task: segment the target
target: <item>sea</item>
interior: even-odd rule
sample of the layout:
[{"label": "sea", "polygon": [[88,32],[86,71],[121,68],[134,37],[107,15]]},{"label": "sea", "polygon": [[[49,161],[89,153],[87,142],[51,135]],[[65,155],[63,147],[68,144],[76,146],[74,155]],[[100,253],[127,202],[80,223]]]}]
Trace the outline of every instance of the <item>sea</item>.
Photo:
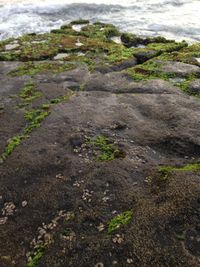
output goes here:
[{"label": "sea", "polygon": [[12,37],[16,37],[26,33],[41,33],[48,32],[52,29],[59,28],[61,25],[77,19],[88,19],[92,22],[99,21],[116,25],[121,31],[128,32],[143,36],[163,36],[169,39],[174,39],[178,41],[185,40],[190,43],[192,43],[200,41],[200,19],[199,15],[200,9],[200,0],[124,0],[73,0],[0,0],[0,40]]}]

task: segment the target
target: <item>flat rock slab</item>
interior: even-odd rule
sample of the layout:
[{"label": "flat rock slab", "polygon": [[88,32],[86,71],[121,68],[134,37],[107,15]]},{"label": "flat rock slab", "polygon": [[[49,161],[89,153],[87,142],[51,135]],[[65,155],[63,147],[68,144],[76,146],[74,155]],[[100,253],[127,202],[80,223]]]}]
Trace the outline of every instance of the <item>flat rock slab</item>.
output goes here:
[{"label": "flat rock slab", "polygon": [[170,83],[159,79],[151,80],[144,82],[134,82],[127,74],[119,72],[111,72],[106,74],[102,74],[102,73],[97,72],[88,76],[87,77],[84,84],[84,89],[88,91],[105,91],[109,92],[122,94],[125,93],[139,93],[160,94],[181,94],[181,91]]},{"label": "flat rock slab", "polygon": [[[28,123],[25,113],[38,109],[49,112],[45,119],[37,118],[37,125],[0,165],[0,266],[5,267],[14,265],[22,267],[27,267],[27,255],[37,255],[38,251],[34,244],[49,244],[42,254],[38,266],[83,267],[92,266],[123,266],[152,267],[169,266],[194,267],[198,266],[198,252],[199,228],[197,217],[199,208],[199,172],[184,171],[171,173],[169,177],[158,174],[158,166],[184,166],[200,158],[200,104],[199,99],[186,94],[169,82],[158,79],[140,82],[136,82],[125,73],[113,70],[108,73],[97,71],[90,71],[85,64],[76,66],[72,70],[56,73],[45,72],[30,76],[12,77],[8,73],[23,63],[7,62],[0,65],[0,80],[2,84],[0,88],[0,153],[3,153],[12,138],[21,134]],[[122,225],[111,234],[108,233],[108,225],[112,219],[126,211],[133,211],[129,225]],[[98,155],[103,152],[110,153],[112,145],[116,146],[114,160],[100,161]],[[25,104],[22,92],[29,97],[34,96],[34,91],[41,94],[36,98]],[[99,137],[109,141],[99,145],[92,143]],[[24,86],[30,83],[34,85],[31,91],[23,91]]]},{"label": "flat rock slab", "polygon": [[166,73],[171,73],[179,77],[190,76],[188,75],[195,74],[200,75],[200,68],[197,66],[192,65],[180,62],[172,61],[161,61],[159,62],[163,64],[160,70]]}]

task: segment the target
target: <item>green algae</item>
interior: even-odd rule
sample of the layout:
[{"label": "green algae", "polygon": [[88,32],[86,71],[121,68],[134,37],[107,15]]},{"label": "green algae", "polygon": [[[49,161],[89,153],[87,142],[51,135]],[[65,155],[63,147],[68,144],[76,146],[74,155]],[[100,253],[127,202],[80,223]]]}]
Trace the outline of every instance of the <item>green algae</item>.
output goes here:
[{"label": "green algae", "polygon": [[164,63],[156,60],[149,60],[144,63],[131,68],[127,68],[129,69],[125,70],[125,73],[129,74],[136,82],[143,81],[145,81],[153,79],[157,79],[170,80],[168,79],[173,78],[176,76],[172,73],[166,73],[163,71],[161,69]]},{"label": "green algae", "polygon": [[20,89],[19,96],[23,102],[23,104],[28,104],[34,100],[42,96],[42,93],[38,91],[35,90],[35,85],[33,83],[30,83],[26,84],[21,90]]},{"label": "green algae", "polygon": [[170,52],[177,51],[185,47],[187,47],[188,44],[184,41],[179,43],[175,42],[161,43],[151,43],[147,45],[147,48],[155,50],[160,52],[161,53],[166,52]]},{"label": "green algae", "polygon": [[89,20],[81,19],[77,19],[79,20],[75,20],[70,23],[72,25],[77,25],[88,24],[91,22]]},{"label": "green algae", "polygon": [[119,31],[115,26],[111,24],[95,23],[93,24],[88,25],[84,27],[83,27],[80,33],[81,34],[90,38],[96,38],[104,40],[106,40],[114,36],[120,36],[120,32]]},{"label": "green algae", "polygon": [[23,139],[24,139],[24,135],[17,135],[8,140],[8,143],[3,153],[0,158],[0,159],[5,160],[10,154],[11,156],[11,154],[17,146],[19,146]]},{"label": "green algae", "polygon": [[121,151],[117,145],[116,145],[106,137],[101,135],[100,135],[93,139],[89,138],[87,141],[87,144],[91,145],[96,152],[99,152],[97,158],[98,161],[110,161],[116,159],[114,158],[124,157],[124,153],[122,150]]},{"label": "green algae", "polygon": [[55,62],[42,62],[38,63],[34,62],[27,62],[21,66],[18,67],[14,70],[9,73],[12,76],[20,76],[27,75],[32,76],[40,73],[47,72],[51,72],[55,74],[70,70],[76,67],[72,64],[70,64]]},{"label": "green algae", "polygon": [[164,181],[168,179],[170,175],[174,172],[180,172],[185,171],[192,172],[196,172],[200,170],[200,163],[192,163],[190,164],[186,164],[182,166],[177,167],[175,166],[162,166],[157,168],[158,172],[160,175],[161,180],[165,180]]},{"label": "green algae", "polygon": [[127,225],[131,220],[133,216],[133,212],[131,211],[128,211],[124,212],[118,215],[111,220],[108,225],[108,233],[111,234],[122,226],[125,225]]},{"label": "green algae", "polygon": [[2,162],[6,160],[8,156],[12,154],[12,153],[16,148],[18,146],[22,143],[23,140],[27,139],[33,130],[39,128],[44,120],[50,113],[50,109],[51,105],[59,104],[60,103],[69,99],[69,98],[75,93],[71,92],[69,94],[62,96],[56,98],[51,100],[47,103],[44,104],[40,107],[32,109],[26,110],[25,115],[24,113],[24,118],[26,122],[26,125],[19,134],[9,139],[4,151],[0,156],[0,159]]},{"label": "green algae", "polygon": [[43,256],[45,252],[46,248],[47,250],[47,245],[40,245],[39,248],[38,246],[36,250],[35,248],[34,254],[30,256],[30,259],[27,264],[27,267],[36,267]]}]

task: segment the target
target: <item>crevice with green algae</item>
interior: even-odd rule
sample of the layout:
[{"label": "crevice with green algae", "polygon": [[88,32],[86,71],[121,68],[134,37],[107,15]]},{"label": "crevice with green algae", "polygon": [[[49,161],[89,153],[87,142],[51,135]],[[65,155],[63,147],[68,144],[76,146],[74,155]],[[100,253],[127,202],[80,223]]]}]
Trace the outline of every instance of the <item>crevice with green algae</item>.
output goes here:
[{"label": "crevice with green algae", "polygon": [[43,256],[48,246],[44,244],[45,245],[42,245],[36,248],[33,255],[30,255],[30,259],[28,260],[27,267],[37,267],[39,262]]},{"label": "crevice with green algae", "polygon": [[49,102],[44,104],[40,107],[32,109],[29,109],[25,111],[24,118],[26,122],[26,125],[19,134],[9,139],[4,151],[0,156],[0,161],[3,162],[9,157],[16,148],[18,146],[22,143],[23,140],[27,139],[33,130],[39,128],[44,120],[50,113],[50,109],[51,105],[55,105],[68,100],[70,99],[70,97],[75,93],[71,92],[69,94],[60,96],[56,98],[50,100]]},{"label": "crevice with green algae", "polygon": [[18,67],[14,70],[9,73],[10,75],[14,77],[17,76],[29,75],[30,76],[36,75],[45,72],[50,72],[55,73],[53,74],[60,73],[66,71],[71,70],[76,67],[72,64],[62,63],[53,62],[55,63],[49,62],[42,62],[38,63],[34,62],[26,62],[28,63],[24,63],[24,65]]},{"label": "crevice with green algae", "polygon": [[185,171],[192,172],[196,172],[200,171],[200,163],[198,162],[196,163],[191,163],[180,166],[162,166],[157,168],[158,173],[160,174],[161,180],[167,180],[170,175],[174,172],[180,172]]},{"label": "crevice with green algae", "polygon": [[20,98],[25,105],[30,103],[34,100],[42,96],[42,93],[41,92],[36,90],[35,87],[34,83],[30,82],[31,83],[28,83],[20,90],[19,95]]}]

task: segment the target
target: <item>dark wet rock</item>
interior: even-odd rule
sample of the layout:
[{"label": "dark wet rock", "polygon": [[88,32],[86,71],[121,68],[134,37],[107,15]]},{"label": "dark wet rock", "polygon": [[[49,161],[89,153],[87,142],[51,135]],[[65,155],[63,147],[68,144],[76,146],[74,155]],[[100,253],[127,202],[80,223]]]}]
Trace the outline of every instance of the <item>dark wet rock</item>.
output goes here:
[{"label": "dark wet rock", "polygon": [[146,49],[144,50],[140,49],[142,50],[139,50],[135,52],[134,51],[134,55],[137,59],[139,64],[143,63],[148,60],[160,54],[159,53],[158,51]]}]

